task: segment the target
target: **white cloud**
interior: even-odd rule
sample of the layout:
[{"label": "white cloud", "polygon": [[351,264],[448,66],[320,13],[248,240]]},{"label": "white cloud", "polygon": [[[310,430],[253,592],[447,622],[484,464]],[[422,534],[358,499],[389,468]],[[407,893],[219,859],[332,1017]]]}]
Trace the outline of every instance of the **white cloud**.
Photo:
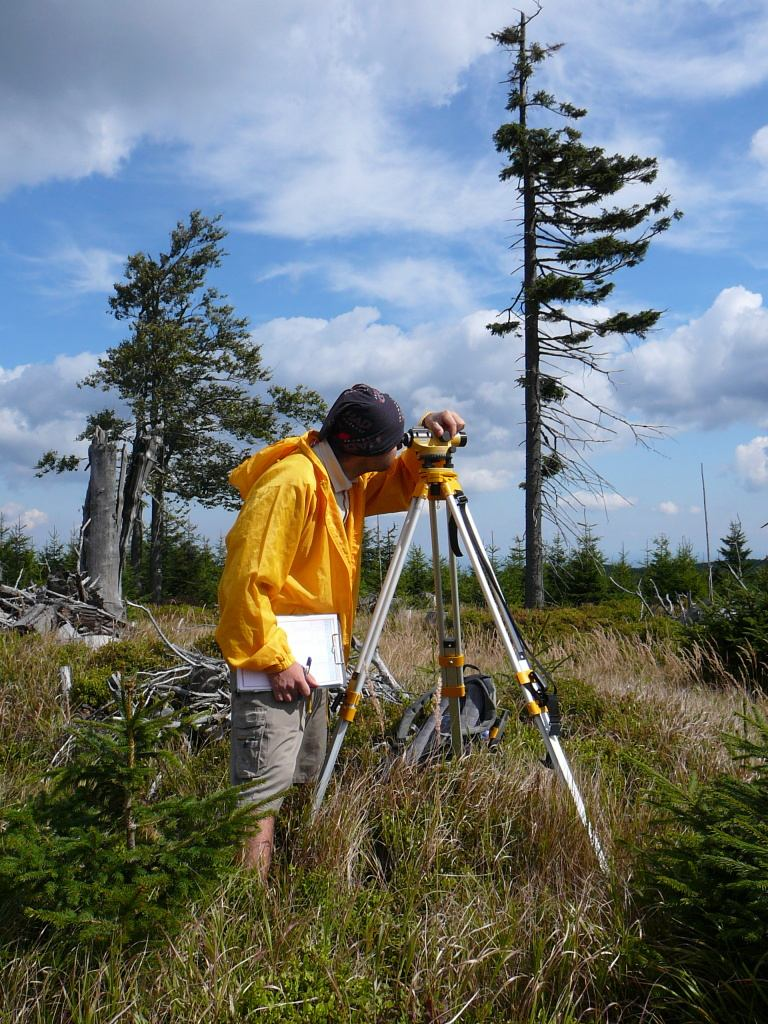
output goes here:
[{"label": "white cloud", "polygon": [[74,356],[59,356],[49,364],[35,363],[0,372],[0,471],[9,483],[33,477],[33,468],[42,453],[51,448],[66,454],[71,452],[84,455],[88,445],[74,440],[83,429],[87,413],[114,403],[103,392],[88,388],[78,389],[77,382],[96,367],[97,356],[87,351]]},{"label": "white cloud", "polygon": [[740,286],[723,289],[710,308],[701,317],[679,327],[666,337],[655,337],[616,357],[613,368],[620,370],[618,395],[624,409],[634,409],[656,422],[687,428],[696,426],[711,429],[745,421],[757,421],[765,414],[768,391],[768,313],[761,296]]},{"label": "white cloud", "polygon": [[624,510],[634,507],[637,503],[637,497],[627,498],[620,494],[608,492],[604,494],[596,494],[588,491],[578,490],[571,495],[577,503],[588,509],[602,510],[607,512]]},{"label": "white cloud", "polygon": [[41,257],[22,257],[25,263],[48,282],[53,277],[56,281],[55,287],[47,283],[40,289],[48,294],[59,295],[98,293],[107,293],[111,291],[115,282],[120,276],[125,256],[100,247],[81,247],[74,243],[69,243]]},{"label": "white cloud", "polygon": [[[369,379],[385,388],[399,390],[412,369],[410,363],[414,354],[411,339],[395,325],[379,323],[380,311],[369,307],[358,307],[333,319],[297,317],[274,319],[252,331],[253,340],[262,346],[266,363],[274,368],[277,378],[293,379],[299,366],[303,374],[310,367],[315,387],[329,394],[353,383]],[[427,368],[432,362],[432,354],[426,347],[422,357]]]},{"label": "white cloud", "polygon": [[465,311],[474,305],[473,290],[465,274],[451,261],[435,258],[402,257],[371,264],[354,264],[345,261],[313,262],[294,261],[273,267],[258,276],[258,281],[267,281],[283,277],[295,284],[307,276],[319,276],[333,292],[351,292],[362,296],[368,301],[384,301],[402,309],[418,310],[425,316],[431,311]]},{"label": "white cloud", "polygon": [[484,327],[494,317],[493,311],[480,311],[454,321],[421,324],[408,331],[382,321],[378,309],[362,306],[332,319],[282,318],[268,322],[251,333],[255,342],[262,345],[265,362],[274,368],[277,380],[294,383],[299,368],[311,367],[314,383],[330,401],[342,388],[364,380],[394,394],[402,404],[405,418],[414,421],[431,408],[458,407],[484,439],[489,431],[513,449],[522,438],[522,392],[512,383],[519,374],[519,348],[495,340]]},{"label": "white cloud", "polygon": [[18,379],[28,368],[29,364],[22,364],[15,367],[5,369],[0,366],[0,386],[11,382]]},{"label": "white cloud", "polygon": [[302,0],[267,6],[232,0],[214,7],[199,0],[139,0],[129,9],[84,0],[74,5],[49,5],[42,21],[30,5],[15,5],[7,12],[0,48],[0,134],[0,190],[60,178],[114,173],[142,140],[178,144],[177,156],[189,173],[215,183],[224,193],[251,199],[260,229],[302,236],[353,231],[362,227],[419,227],[450,233],[496,216],[486,194],[495,187],[496,162],[489,151],[484,166],[453,168],[430,147],[411,142],[409,110],[421,104],[446,103],[460,88],[462,75],[480,55],[494,49],[488,33],[504,21],[507,7],[499,0],[489,0],[481,10],[469,9],[463,0],[444,0],[436,32],[433,0],[408,4],[330,0],[321,5]]},{"label": "white cloud", "polygon": [[[368,382],[394,394],[402,406],[406,420],[414,424],[428,409],[455,408],[462,412],[469,425],[469,444],[459,457],[464,471],[469,473],[476,489],[488,490],[515,486],[523,476],[524,403],[522,390],[515,383],[522,372],[520,342],[495,339],[485,326],[496,318],[493,310],[480,310],[459,319],[418,324],[409,330],[384,322],[377,308],[360,307],[334,318],[281,318],[268,322],[251,333],[255,342],[261,345],[265,362],[274,368],[277,381],[292,385],[311,366],[313,383],[330,403],[341,389],[357,382]],[[609,408],[618,405],[617,393],[602,373],[584,374],[578,365],[566,379],[588,398]],[[585,491],[589,506],[609,511],[627,507],[627,500],[611,493],[598,502]],[[618,424],[614,434],[602,435],[613,446],[625,446],[633,439],[630,430]],[[575,411],[585,417],[595,417],[585,398],[573,402]],[[496,461],[476,463],[478,443],[483,445],[482,454]],[[606,339],[605,347],[611,352],[619,346],[615,339]],[[585,432],[599,434],[597,426]]]},{"label": "white cloud", "polygon": [[568,42],[562,61],[569,71],[569,51],[580,50],[581,68],[574,86],[581,92],[590,83],[595,92],[605,85],[606,68],[622,88],[647,96],[698,98],[735,95],[766,81],[768,74],[768,17],[762,0],[735,0],[726,4],[696,0],[677,0],[673,5],[661,0],[643,0],[630,4],[617,4],[607,0],[590,0],[576,5],[567,0],[556,0],[547,4],[540,19],[534,23],[539,39],[556,32],[556,39]]},{"label": "white cloud", "polygon": [[[521,343],[494,338],[484,326],[495,318],[492,310],[480,310],[463,317],[419,324],[407,330],[383,319],[376,307],[358,307],[332,318],[275,318],[251,332],[277,382],[288,385],[310,380],[330,402],[342,388],[364,380],[395,394],[410,425],[431,408],[456,407],[467,418],[469,442],[456,458],[468,487],[478,491],[513,490],[523,477],[524,412],[522,391],[514,384],[521,371]],[[768,388],[768,316],[760,297],[741,288],[726,289],[704,316],[627,354],[614,339],[605,339],[610,365],[624,370],[615,391],[603,375],[574,373],[567,379],[593,401],[654,414],[653,418],[676,423],[681,430],[694,424],[718,428],[764,411]],[[0,371],[0,464],[8,481],[31,477],[33,465],[46,448],[70,451],[87,413],[110,403],[107,395],[74,386],[95,366],[97,355],[83,353],[44,364],[32,364]],[[752,486],[764,486],[768,478],[767,438],[761,436],[736,451],[740,477]],[[628,509],[637,499],[607,492],[603,499],[585,490],[574,497],[586,507],[612,512]],[[624,429],[602,451],[627,444],[632,435]],[[678,514],[678,504],[665,500],[657,508],[664,515]],[[576,410],[588,412],[586,402]]]},{"label": "white cloud", "polygon": [[28,508],[17,502],[6,502],[0,508],[0,518],[6,525],[20,523],[25,530],[32,530],[48,522],[48,514],[36,508]]},{"label": "white cloud", "polygon": [[[312,367],[313,380],[329,402],[345,386],[365,380],[393,393],[402,404],[406,418],[414,423],[428,408],[454,407],[462,410],[470,426],[470,445],[462,460],[468,462],[474,438],[480,437],[491,452],[518,456],[522,450],[524,419],[522,393],[515,383],[522,371],[520,342],[495,339],[484,326],[495,318],[493,311],[482,310],[452,321],[419,324],[407,330],[386,322],[374,307],[360,307],[334,318],[282,318],[268,322],[252,333],[255,341],[262,345],[265,362],[274,368],[279,382],[294,383],[301,367]],[[739,287],[724,290],[703,316],[677,329],[665,338],[653,338],[629,353],[621,339],[604,339],[607,367],[617,371],[614,386],[604,374],[584,372],[580,366],[571,367],[564,381],[585,397],[571,401],[568,408],[585,419],[600,419],[614,434],[602,432],[599,426],[584,426],[585,436],[601,436],[606,443],[585,453],[589,462],[602,451],[628,448],[634,438],[630,428],[598,416],[589,401],[641,422],[667,424],[672,434],[698,427],[714,429],[764,417],[768,380],[768,314],[759,296]],[[627,507],[625,498],[607,493],[604,501],[586,492],[580,498],[587,507],[616,511]]]},{"label": "white cloud", "polygon": [[762,127],[752,135],[750,152],[754,159],[768,167],[768,125]]},{"label": "white cloud", "polygon": [[[525,476],[525,459],[523,450],[516,446],[512,448],[505,444],[494,444],[486,433],[478,431],[474,416],[469,422],[469,442],[467,448],[458,450],[454,460],[462,485],[470,497],[476,494],[509,491],[515,492]],[[463,403],[459,401],[446,404],[463,408]],[[473,450],[472,443],[473,438],[477,444]],[[483,445],[476,446],[481,440]],[[446,403],[438,403],[436,407]]]},{"label": "white cloud", "polygon": [[[48,4],[42,20],[35,4],[11,4],[5,14],[0,56],[0,191],[55,179],[115,174],[140,143],[162,142],[166,171],[179,169],[215,185],[219,194],[251,201],[253,228],[303,239],[361,231],[421,230],[451,236],[498,223],[501,192],[496,178],[499,162],[492,152],[452,153],[447,139],[420,141],[415,126],[423,109],[448,104],[482,64],[486,94],[496,96],[499,117],[505,100],[498,81],[508,60],[487,37],[516,16],[502,0],[469,6],[465,0],[390,2],[383,0],[292,0],[270,5],[233,0],[215,6],[199,0],[136,0],[129,8],[81,0],[76,4]],[[566,40],[569,45],[548,65],[544,76],[580,103],[598,99],[604,118],[626,122],[626,95],[694,97],[735,94],[767,79],[766,16],[761,3],[735,0],[728,8],[682,0],[672,8],[661,0],[621,5],[602,0],[552,0],[534,24],[536,38]]]},{"label": "white cloud", "polygon": [[324,266],[320,261],[301,261],[297,260],[275,265],[257,275],[256,279],[259,283],[282,278],[285,278],[296,284],[309,275],[322,273]]},{"label": "white cloud", "polygon": [[754,490],[762,489],[768,485],[768,436],[757,436],[746,444],[738,445],[735,452],[736,467],[738,475],[749,489]]},{"label": "white cloud", "polygon": [[465,310],[472,305],[471,292],[465,276],[452,264],[445,260],[404,258],[385,262],[372,267],[362,268],[337,263],[331,270],[331,285],[337,290],[359,291],[376,299],[381,298],[399,307],[424,310],[441,309],[448,310],[452,309]]}]

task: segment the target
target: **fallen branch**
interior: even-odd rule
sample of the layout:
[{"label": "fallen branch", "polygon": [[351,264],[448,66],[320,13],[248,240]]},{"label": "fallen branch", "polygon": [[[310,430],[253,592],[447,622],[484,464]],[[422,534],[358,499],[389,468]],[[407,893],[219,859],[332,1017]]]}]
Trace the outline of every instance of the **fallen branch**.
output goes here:
[{"label": "fallen branch", "polygon": [[121,622],[104,609],[100,596],[91,586],[91,581],[74,572],[65,579],[55,579],[54,586],[32,586],[25,588],[0,583],[0,629],[12,629],[24,633],[33,631],[42,634],[59,633],[63,639],[85,638],[94,634],[116,636],[121,628]]}]

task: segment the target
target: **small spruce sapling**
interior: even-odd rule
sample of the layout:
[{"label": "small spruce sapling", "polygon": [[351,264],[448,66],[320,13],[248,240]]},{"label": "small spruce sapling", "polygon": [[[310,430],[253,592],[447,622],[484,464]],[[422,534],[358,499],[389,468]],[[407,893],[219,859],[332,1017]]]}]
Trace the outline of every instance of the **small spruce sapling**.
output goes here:
[{"label": "small spruce sapling", "polygon": [[251,810],[237,807],[237,790],[230,787],[201,798],[163,792],[178,760],[167,744],[183,725],[176,711],[154,705],[133,682],[112,678],[117,710],[110,720],[76,722],[73,751],[68,764],[53,770],[33,799],[3,809],[0,822],[0,903],[5,907],[0,930],[8,938],[34,939],[44,934],[60,943],[132,942],[174,930],[193,903],[233,868],[236,850],[254,822]]},{"label": "small spruce sapling", "polygon": [[734,763],[734,771],[702,784],[694,778],[684,787],[657,776],[656,816],[647,833],[649,838],[640,854],[635,886],[638,902],[647,909],[643,950],[649,971],[658,975],[657,996],[689,1011],[691,992],[710,1009],[707,1020],[765,1020],[768,1013],[768,822],[768,719],[756,710],[744,718],[744,735],[725,738]]}]

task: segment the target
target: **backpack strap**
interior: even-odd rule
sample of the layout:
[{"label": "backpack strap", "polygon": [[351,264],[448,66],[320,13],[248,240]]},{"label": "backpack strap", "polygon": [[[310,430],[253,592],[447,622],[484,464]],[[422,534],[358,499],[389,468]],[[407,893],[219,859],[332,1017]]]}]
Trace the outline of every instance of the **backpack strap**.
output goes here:
[{"label": "backpack strap", "polygon": [[408,738],[410,731],[416,720],[424,714],[424,709],[427,704],[434,696],[436,688],[423,694],[409,705],[405,710],[401,718],[396,731],[395,738],[398,742],[403,742]]}]

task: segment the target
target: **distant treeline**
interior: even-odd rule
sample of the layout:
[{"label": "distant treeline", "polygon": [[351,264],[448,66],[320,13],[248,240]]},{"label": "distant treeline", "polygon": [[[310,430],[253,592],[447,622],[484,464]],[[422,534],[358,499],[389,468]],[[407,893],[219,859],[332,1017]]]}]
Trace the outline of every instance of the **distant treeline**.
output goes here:
[{"label": "distant treeline", "polygon": [[[162,542],[163,601],[205,606],[216,604],[218,583],[224,562],[225,550],[223,538],[215,545],[201,535],[190,519],[168,517],[164,527]],[[43,583],[76,570],[78,563],[79,538],[75,534],[65,541],[54,529],[42,547],[36,549],[28,533],[20,522],[10,527],[0,516],[0,582],[24,586],[34,583]],[[148,543],[134,543],[123,574],[123,595],[131,600],[145,600],[149,594],[150,552]]]},{"label": "distant treeline", "polygon": [[[616,561],[606,560],[590,527],[586,526],[571,545],[558,538],[546,548],[545,583],[547,602],[552,605],[598,604],[638,590],[648,602],[685,595],[697,600],[708,596],[710,567],[697,562],[690,543],[683,541],[674,549],[665,535],[655,538],[642,566],[631,566],[623,552]],[[163,600],[205,606],[216,604],[218,583],[226,553],[223,538],[214,544],[201,535],[189,518],[167,518],[162,540]],[[75,535],[64,541],[54,530],[41,548],[36,548],[23,524],[10,525],[0,517],[0,582],[28,585],[76,570],[78,559],[78,539]],[[360,597],[371,597],[379,591],[397,541],[398,527],[381,530],[377,525],[364,530]],[[739,521],[735,521],[722,539],[712,566],[713,585],[737,578],[749,579],[762,563],[752,557]],[[428,607],[434,590],[431,554],[414,545],[409,552],[396,594],[405,605]],[[507,600],[513,607],[523,604],[524,544],[519,537],[506,552],[490,544],[487,550]],[[134,543],[124,574],[124,595],[131,599],[145,599],[149,591],[149,544]],[[465,557],[458,562],[460,600],[469,605],[483,605],[482,593]]]}]

